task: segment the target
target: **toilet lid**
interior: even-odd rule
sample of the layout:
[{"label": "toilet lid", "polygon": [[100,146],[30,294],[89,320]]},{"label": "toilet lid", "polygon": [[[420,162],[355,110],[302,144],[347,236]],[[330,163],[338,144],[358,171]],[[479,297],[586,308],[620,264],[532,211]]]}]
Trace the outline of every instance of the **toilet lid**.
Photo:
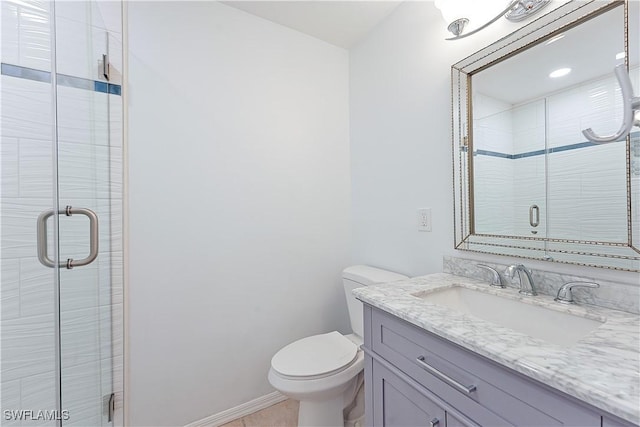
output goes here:
[{"label": "toilet lid", "polygon": [[298,377],[308,377],[325,375],[346,367],[356,358],[358,349],[354,343],[336,331],[329,333],[307,337],[294,342],[286,346],[274,355],[271,362],[272,368],[282,375]]}]

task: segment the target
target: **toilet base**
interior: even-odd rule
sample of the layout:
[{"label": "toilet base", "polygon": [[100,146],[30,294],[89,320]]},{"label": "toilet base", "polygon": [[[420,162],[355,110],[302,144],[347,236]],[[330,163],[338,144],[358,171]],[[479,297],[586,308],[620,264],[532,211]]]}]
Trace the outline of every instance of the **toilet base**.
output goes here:
[{"label": "toilet base", "polygon": [[272,368],[268,371],[268,379],[271,385],[277,390],[288,397],[300,401],[298,421],[298,427],[345,427],[345,416],[344,411],[356,397],[358,391],[361,387],[363,380],[364,354],[360,349],[353,363],[343,370],[331,375],[314,379],[298,379],[284,378]]},{"label": "toilet base", "polygon": [[343,411],[344,405],[344,398],[342,394],[331,399],[320,401],[301,401],[299,406],[298,427],[344,427],[344,421]]}]

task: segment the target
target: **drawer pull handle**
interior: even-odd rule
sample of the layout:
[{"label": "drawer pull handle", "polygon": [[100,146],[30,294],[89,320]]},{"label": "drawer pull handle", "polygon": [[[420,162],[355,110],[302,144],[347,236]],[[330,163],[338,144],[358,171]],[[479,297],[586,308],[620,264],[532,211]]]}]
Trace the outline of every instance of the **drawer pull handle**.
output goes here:
[{"label": "drawer pull handle", "polygon": [[476,390],[476,385],[464,385],[433,367],[426,362],[425,357],[421,355],[416,359],[419,365],[420,366],[427,371],[460,391],[464,393],[469,394]]},{"label": "drawer pull handle", "polygon": [[429,427],[434,427],[438,426],[440,422],[438,418],[433,418],[429,423]]}]

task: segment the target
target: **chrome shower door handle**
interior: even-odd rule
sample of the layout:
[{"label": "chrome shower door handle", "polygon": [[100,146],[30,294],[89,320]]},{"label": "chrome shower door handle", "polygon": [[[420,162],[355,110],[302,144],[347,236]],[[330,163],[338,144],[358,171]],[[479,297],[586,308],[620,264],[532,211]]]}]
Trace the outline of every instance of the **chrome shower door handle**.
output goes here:
[{"label": "chrome shower door handle", "polygon": [[[75,208],[68,206],[63,210],[59,210],[57,214],[63,214],[70,216],[77,214],[85,215],[89,218],[90,226],[90,246],[89,255],[85,258],[78,260],[68,259],[64,262],[60,262],[58,267],[70,269],[74,267],[84,266],[89,264],[97,258],[99,249],[98,242],[98,218],[95,212],[86,208]],[[39,261],[46,267],[54,268],[56,265],[54,261],[49,258],[47,250],[48,243],[47,240],[47,220],[57,212],[53,209],[42,212],[37,219],[37,253]]]},{"label": "chrome shower door handle", "polygon": [[69,259],[66,264],[66,268],[70,269],[74,267],[78,267],[87,265],[93,262],[97,258],[99,249],[98,244],[99,239],[98,218],[95,212],[87,208],[72,208],[71,206],[67,206],[64,213],[68,216],[75,214],[85,215],[89,219],[90,225],[90,250],[88,256],[80,260],[75,260]]},{"label": "chrome shower door handle", "polygon": [[39,261],[45,266],[51,268],[55,267],[55,262],[48,257],[47,248],[47,221],[50,216],[54,215],[55,210],[51,209],[43,212],[38,216],[37,223],[37,253]]},{"label": "chrome shower door handle", "polygon": [[529,218],[530,224],[532,227],[536,227],[539,225],[540,219],[540,211],[538,206],[534,204],[530,206],[529,211]]}]

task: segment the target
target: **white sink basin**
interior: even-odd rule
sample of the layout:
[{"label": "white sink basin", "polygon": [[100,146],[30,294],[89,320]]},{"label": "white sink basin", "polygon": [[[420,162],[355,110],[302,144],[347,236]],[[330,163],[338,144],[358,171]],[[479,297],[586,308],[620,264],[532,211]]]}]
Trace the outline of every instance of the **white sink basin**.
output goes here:
[{"label": "white sink basin", "polygon": [[499,296],[459,286],[455,286],[432,292],[419,292],[412,295],[422,299],[426,302],[446,307],[455,311],[476,317],[533,337],[564,347],[570,347],[583,338],[603,323],[603,322],[527,303],[514,299]]}]

